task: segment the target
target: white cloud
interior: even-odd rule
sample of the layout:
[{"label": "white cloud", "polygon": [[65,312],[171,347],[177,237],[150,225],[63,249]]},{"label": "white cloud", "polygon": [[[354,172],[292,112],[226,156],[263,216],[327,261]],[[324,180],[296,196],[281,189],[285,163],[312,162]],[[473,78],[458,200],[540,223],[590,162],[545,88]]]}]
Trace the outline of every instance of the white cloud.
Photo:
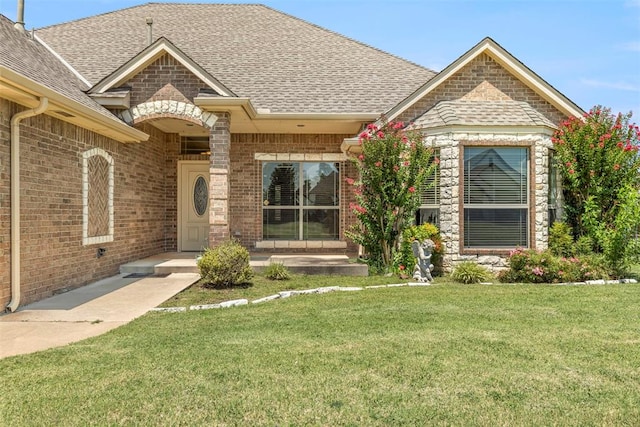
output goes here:
[{"label": "white cloud", "polygon": [[622,43],[624,44],[619,45],[622,50],[630,51],[635,52],[640,52],[640,41],[631,41],[633,42]]},{"label": "white cloud", "polygon": [[640,92],[640,85],[624,82],[611,82],[592,79],[584,79],[584,78],[580,80],[581,84],[592,87],[596,87],[603,88],[626,91]]}]

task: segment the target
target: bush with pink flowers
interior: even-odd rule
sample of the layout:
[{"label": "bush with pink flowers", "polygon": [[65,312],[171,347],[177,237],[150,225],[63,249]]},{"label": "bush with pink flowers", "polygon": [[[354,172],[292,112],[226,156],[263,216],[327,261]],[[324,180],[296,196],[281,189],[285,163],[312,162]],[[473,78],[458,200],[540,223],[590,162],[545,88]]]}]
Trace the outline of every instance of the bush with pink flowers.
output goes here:
[{"label": "bush with pink flowers", "polygon": [[511,251],[508,260],[508,269],[500,272],[498,276],[500,281],[508,283],[553,283],[582,282],[588,280],[609,279],[612,273],[603,255],[594,254],[566,257],[555,256],[550,250],[541,251],[517,248]]},{"label": "bush with pink flowers", "polygon": [[359,222],[346,233],[355,243],[362,245],[366,253],[368,262],[374,271],[388,272],[393,270],[394,257],[399,248],[400,237],[404,229],[412,223],[415,212],[420,203],[420,190],[435,167],[432,160],[432,149],[424,144],[421,133],[407,129],[402,122],[389,122],[380,127],[371,123],[359,136],[360,153],[353,160],[358,172],[358,178],[346,178],[347,184],[353,186],[356,202],[350,206]]},{"label": "bush with pink flowers", "polygon": [[562,177],[566,222],[572,227],[574,240],[586,235],[592,239],[595,251],[604,255],[618,276],[623,274],[630,260],[637,256],[638,245],[629,244],[640,226],[640,127],[631,122],[631,113],[612,115],[609,109],[597,106],[585,114],[583,118],[572,117],[562,122],[553,137],[556,163]]}]

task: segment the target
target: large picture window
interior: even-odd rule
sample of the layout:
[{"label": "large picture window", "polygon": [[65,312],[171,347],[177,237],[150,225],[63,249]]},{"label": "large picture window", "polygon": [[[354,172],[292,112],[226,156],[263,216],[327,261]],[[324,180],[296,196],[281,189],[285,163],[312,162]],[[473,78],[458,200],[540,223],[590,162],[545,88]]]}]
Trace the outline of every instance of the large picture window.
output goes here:
[{"label": "large picture window", "polygon": [[501,248],[528,247],[529,189],[528,177],[529,159],[529,148],[513,147],[464,147],[464,248]]},{"label": "large picture window", "polygon": [[263,168],[263,239],[270,240],[337,240],[339,236],[339,163],[321,162],[265,162]]}]

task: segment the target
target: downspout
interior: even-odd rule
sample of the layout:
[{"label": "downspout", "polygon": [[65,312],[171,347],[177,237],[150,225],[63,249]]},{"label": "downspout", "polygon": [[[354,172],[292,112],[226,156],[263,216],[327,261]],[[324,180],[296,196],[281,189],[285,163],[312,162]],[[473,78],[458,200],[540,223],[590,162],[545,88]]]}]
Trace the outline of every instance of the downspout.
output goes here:
[{"label": "downspout", "polygon": [[20,121],[26,118],[38,115],[46,111],[48,104],[48,98],[42,97],[39,104],[36,108],[19,112],[14,115],[11,119],[11,158],[10,162],[11,166],[10,170],[11,182],[11,296],[12,298],[6,310],[13,312],[17,309],[20,303],[21,292],[20,261],[20,157]]}]

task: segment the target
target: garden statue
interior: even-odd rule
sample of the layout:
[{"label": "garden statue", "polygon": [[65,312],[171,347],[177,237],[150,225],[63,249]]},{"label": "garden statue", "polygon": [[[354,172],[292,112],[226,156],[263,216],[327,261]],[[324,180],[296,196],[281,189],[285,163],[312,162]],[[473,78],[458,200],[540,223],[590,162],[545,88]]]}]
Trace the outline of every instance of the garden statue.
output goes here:
[{"label": "garden statue", "polygon": [[413,274],[413,278],[420,282],[431,282],[433,279],[431,272],[434,268],[434,266],[431,262],[432,253],[435,248],[434,241],[427,239],[422,242],[415,240],[411,244],[414,256],[416,257],[416,263]]}]

